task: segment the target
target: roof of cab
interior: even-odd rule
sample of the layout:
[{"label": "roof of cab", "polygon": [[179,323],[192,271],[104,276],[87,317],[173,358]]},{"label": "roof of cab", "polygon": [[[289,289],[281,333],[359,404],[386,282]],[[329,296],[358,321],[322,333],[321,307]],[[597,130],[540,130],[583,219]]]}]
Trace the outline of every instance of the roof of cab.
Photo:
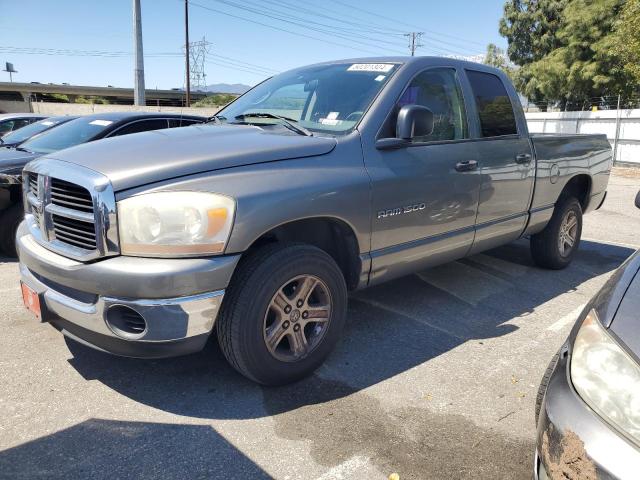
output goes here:
[{"label": "roof of cab", "polygon": [[418,63],[427,64],[431,63],[436,64],[440,64],[444,61],[451,66],[458,66],[464,68],[472,68],[489,71],[500,71],[499,69],[483,64],[455,58],[438,56],[381,56],[379,57],[360,57],[335,60],[317,63],[316,65],[344,64],[353,63],[386,63],[407,64]]}]

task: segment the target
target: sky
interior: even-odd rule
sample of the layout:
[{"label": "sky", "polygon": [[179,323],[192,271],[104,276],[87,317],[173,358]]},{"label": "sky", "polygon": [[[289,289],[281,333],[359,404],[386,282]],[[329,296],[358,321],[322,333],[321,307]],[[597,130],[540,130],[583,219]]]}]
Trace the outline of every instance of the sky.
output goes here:
[{"label": "sky", "polygon": [[[476,55],[484,53],[487,43],[494,43],[505,49],[506,41],[497,33],[504,0],[367,0],[324,0],[315,2],[296,0],[189,0],[190,42],[206,39],[209,43],[205,67],[206,83],[241,83],[252,85],[275,73],[307,64],[335,59],[382,55],[408,54],[408,39],[402,34],[413,31],[425,32],[416,55]],[[0,0],[0,65],[11,61],[18,72],[13,81],[121,87],[133,87],[132,0]],[[184,0],[141,0],[146,88],[182,88],[184,84]],[[0,81],[9,81],[8,73],[0,72]]]}]

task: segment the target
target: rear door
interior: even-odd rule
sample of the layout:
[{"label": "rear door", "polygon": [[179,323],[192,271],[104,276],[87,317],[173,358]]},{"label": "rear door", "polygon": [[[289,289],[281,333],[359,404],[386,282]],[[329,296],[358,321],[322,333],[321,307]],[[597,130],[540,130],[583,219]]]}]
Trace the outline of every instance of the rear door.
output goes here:
[{"label": "rear door", "polygon": [[480,191],[476,224],[476,234],[471,254],[517,239],[521,234],[526,224],[535,176],[535,164],[527,129],[519,121],[513,104],[515,91],[510,96],[502,78],[492,73],[467,69],[466,74],[473,99],[471,107],[476,121],[476,146],[480,170]]}]

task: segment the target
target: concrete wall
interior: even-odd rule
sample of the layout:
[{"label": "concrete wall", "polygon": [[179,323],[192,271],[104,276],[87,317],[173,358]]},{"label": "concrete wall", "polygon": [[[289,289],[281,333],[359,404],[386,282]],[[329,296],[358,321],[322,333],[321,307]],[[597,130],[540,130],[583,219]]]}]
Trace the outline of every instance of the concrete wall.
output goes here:
[{"label": "concrete wall", "polygon": [[0,101],[0,113],[17,113],[30,112],[30,106],[28,102],[27,102],[1,100]]},{"label": "concrete wall", "polygon": [[640,110],[635,110],[605,110],[594,112],[546,112],[526,113],[529,130],[533,133],[595,133],[606,134],[613,148],[617,144],[615,161],[625,164],[634,164],[640,167]]},{"label": "concrete wall", "polygon": [[40,102],[34,102],[32,105],[32,111],[36,113],[42,113],[52,115],[81,115],[119,111],[137,111],[160,112],[190,114],[204,116],[210,116],[218,112],[221,107],[203,108],[197,108],[193,107],[187,108],[180,107],[150,106],[116,105],[86,104],[58,103]]}]

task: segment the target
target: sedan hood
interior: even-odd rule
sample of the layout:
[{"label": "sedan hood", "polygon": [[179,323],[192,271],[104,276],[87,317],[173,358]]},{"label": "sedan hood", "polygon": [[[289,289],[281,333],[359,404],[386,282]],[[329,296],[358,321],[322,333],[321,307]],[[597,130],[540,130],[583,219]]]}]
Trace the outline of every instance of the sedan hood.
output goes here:
[{"label": "sedan hood", "polygon": [[0,148],[0,174],[15,175],[19,175],[26,163],[36,158],[41,155],[34,153],[21,151],[11,148]]},{"label": "sedan hood", "polygon": [[47,157],[85,166],[107,176],[110,180],[115,191],[119,191],[172,178],[225,168],[281,160],[321,155],[330,152],[336,145],[335,139],[330,138],[270,133],[258,127],[238,125],[204,125],[154,131],[113,138],[85,144],[52,154]]}]

